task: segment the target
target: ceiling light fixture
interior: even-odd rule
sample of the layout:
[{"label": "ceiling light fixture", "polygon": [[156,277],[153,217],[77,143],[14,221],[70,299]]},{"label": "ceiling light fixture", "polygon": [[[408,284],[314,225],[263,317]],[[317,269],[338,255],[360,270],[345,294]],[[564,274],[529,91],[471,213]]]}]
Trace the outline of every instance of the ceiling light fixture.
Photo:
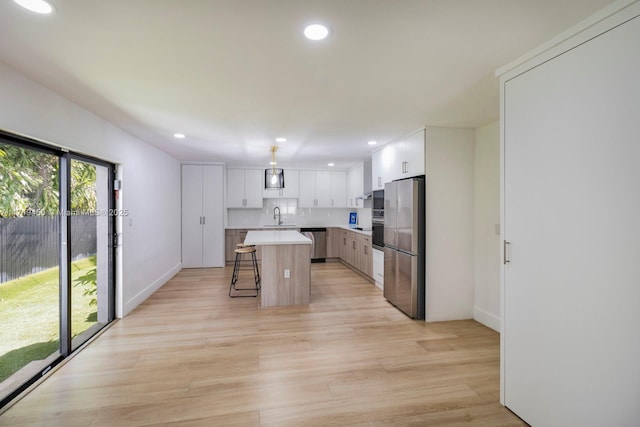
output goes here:
[{"label": "ceiling light fixture", "polygon": [[276,163],[275,154],[278,150],[278,146],[271,146],[270,150],[271,154],[271,163],[270,161],[271,169],[265,169],[265,189],[284,189],[284,173],[283,169],[275,167]]},{"label": "ceiling light fixture", "polygon": [[336,164],[333,163],[328,163],[328,166],[332,167]]},{"label": "ceiling light fixture", "polygon": [[287,141],[287,139],[283,137],[279,137],[275,138],[275,141],[279,143],[283,143]]},{"label": "ceiling light fixture", "polygon": [[373,141],[368,141],[368,145],[376,145],[377,143],[378,142],[371,140]]},{"label": "ceiling light fixture", "polygon": [[326,26],[319,24],[312,24],[307,26],[304,30],[304,34],[308,39],[316,41],[325,39],[329,35],[329,30]]},{"label": "ceiling light fixture", "polygon": [[36,13],[43,14],[52,14],[55,10],[54,6],[48,2],[44,0],[14,0],[14,2],[24,8]]},{"label": "ceiling light fixture", "polygon": [[175,132],[174,137],[178,139],[183,139],[187,137],[184,134],[180,133],[176,133]]}]

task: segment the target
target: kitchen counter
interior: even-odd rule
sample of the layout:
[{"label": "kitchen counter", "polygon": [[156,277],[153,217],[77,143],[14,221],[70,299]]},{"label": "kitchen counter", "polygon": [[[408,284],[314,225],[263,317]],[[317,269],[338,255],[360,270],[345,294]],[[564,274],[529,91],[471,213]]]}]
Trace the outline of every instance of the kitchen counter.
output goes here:
[{"label": "kitchen counter", "polygon": [[261,275],[261,306],[266,307],[308,304],[310,299],[311,263],[311,240],[296,231],[290,230],[249,230],[245,238],[244,244],[260,246],[262,251],[260,271]]},{"label": "kitchen counter", "polygon": [[311,240],[300,233],[292,230],[282,230],[278,229],[274,230],[268,229],[266,230],[254,230],[248,231],[244,241],[245,244],[250,245],[278,245],[301,244],[312,244]]},{"label": "kitchen counter", "polygon": [[349,226],[345,226],[339,225],[341,226],[333,226],[331,227],[338,228],[348,230],[353,232],[365,235],[370,236],[372,235],[372,231],[371,229],[365,230],[360,230],[353,228],[352,228]]},{"label": "kitchen counter", "polygon": [[298,230],[302,228],[338,228],[348,230],[365,235],[371,236],[372,232],[370,229],[366,230],[360,230],[352,228],[347,225],[319,225],[315,224],[295,225],[289,225],[285,224],[280,226],[228,226],[224,229],[231,230],[282,230],[293,229]]}]

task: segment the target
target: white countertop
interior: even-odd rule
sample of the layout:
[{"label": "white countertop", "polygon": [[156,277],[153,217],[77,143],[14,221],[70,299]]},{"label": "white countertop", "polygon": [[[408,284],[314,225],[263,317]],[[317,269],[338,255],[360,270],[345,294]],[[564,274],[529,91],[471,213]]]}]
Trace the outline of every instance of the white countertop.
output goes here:
[{"label": "white countertop", "polygon": [[290,230],[249,230],[245,238],[244,243],[248,245],[274,245],[297,244],[310,244],[313,242],[308,238],[296,231]]},{"label": "white countertop", "polygon": [[347,230],[355,232],[364,235],[371,236],[373,232],[369,229],[365,230],[358,230],[346,225],[288,225],[284,224],[286,225],[269,227],[263,226],[228,226],[224,228],[230,230],[250,230],[285,231],[281,229],[294,229],[298,230],[302,228],[338,228]]}]

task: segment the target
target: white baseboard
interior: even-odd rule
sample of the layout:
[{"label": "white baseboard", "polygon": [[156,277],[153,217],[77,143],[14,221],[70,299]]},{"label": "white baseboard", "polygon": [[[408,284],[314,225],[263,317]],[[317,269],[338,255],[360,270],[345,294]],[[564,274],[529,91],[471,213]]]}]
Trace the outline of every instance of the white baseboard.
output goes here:
[{"label": "white baseboard", "polygon": [[163,274],[144,289],[128,301],[125,302],[122,317],[126,316],[134,310],[139,305],[152,295],[156,291],[160,288],[169,280],[179,272],[182,268],[182,263],[180,262]]},{"label": "white baseboard", "polygon": [[477,307],[473,307],[473,318],[480,323],[500,333],[500,318],[493,314],[481,309]]}]

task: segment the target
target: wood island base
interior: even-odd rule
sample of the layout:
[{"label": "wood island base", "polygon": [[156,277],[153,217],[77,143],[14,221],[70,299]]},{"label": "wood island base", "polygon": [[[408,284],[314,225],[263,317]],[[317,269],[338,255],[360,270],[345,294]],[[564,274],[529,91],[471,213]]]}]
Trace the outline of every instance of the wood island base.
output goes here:
[{"label": "wood island base", "polygon": [[[261,277],[263,284],[261,288],[261,307],[309,304],[310,294],[311,263],[310,265],[311,245],[262,245]],[[289,278],[285,278],[285,271],[289,271]]]}]

